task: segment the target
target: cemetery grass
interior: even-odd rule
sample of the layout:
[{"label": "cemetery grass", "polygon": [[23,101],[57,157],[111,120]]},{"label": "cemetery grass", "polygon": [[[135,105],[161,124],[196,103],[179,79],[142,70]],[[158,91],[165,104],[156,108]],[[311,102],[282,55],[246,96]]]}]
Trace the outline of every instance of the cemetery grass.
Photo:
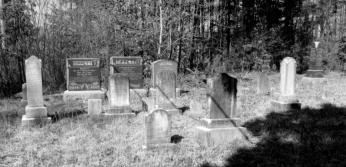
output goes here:
[{"label": "cemetery grass", "polygon": [[[238,74],[238,114],[244,125],[253,135],[249,136],[249,140],[238,140],[218,146],[208,148],[200,146],[194,139],[194,128],[199,124],[198,120],[206,116],[207,101],[206,96],[206,85],[190,76],[181,78],[182,88],[190,91],[177,98],[180,106],[191,107],[182,114],[173,117],[172,135],[178,135],[184,138],[176,144],[150,150],[143,149],[145,138],[144,120],[145,112],[139,112],[135,118],[129,120],[123,119],[110,120],[94,118],[87,115],[84,106],[67,106],[73,109],[65,113],[66,107],[59,96],[45,96],[45,104],[48,108],[49,114],[53,119],[53,123],[40,128],[25,129],[20,127],[21,116],[24,112],[24,108],[18,99],[1,99],[0,104],[0,167],[5,166],[231,166],[336,166],[342,164],[346,156],[345,151],[341,150],[345,144],[345,114],[346,92],[340,91],[346,89],[346,78],[341,77],[341,74],[331,72],[326,77],[327,83],[319,85],[308,85],[301,82],[302,76],[297,75],[297,95],[304,109],[299,114],[294,112],[276,113],[268,109],[271,100],[276,98],[279,91],[279,74],[274,73],[270,75],[271,95],[256,95],[256,73]],[[300,124],[298,120],[304,120]]]}]

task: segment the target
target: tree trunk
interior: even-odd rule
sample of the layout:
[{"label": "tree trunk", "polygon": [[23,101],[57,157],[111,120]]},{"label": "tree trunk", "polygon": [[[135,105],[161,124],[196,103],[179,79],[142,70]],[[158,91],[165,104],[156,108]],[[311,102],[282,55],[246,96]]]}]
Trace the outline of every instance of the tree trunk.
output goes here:
[{"label": "tree trunk", "polygon": [[4,4],[3,6],[3,0],[0,0],[0,10],[1,16],[0,14],[1,18],[0,16],[0,22],[1,26],[0,24],[1,28],[0,26],[1,35],[2,39],[1,37],[1,48],[4,49],[5,49],[5,21],[3,20],[4,16],[4,12],[3,8]]},{"label": "tree trunk", "polygon": [[160,21],[160,31],[159,38],[158,53],[158,57],[161,58],[161,49],[162,43],[163,27],[163,23],[162,8],[162,0],[159,0],[159,5]]}]

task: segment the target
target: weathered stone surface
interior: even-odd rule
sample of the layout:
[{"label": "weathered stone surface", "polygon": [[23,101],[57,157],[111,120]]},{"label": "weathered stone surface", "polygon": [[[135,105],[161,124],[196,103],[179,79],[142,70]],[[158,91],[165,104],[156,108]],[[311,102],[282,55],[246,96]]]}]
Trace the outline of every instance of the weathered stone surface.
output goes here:
[{"label": "weathered stone surface", "polygon": [[130,94],[129,81],[128,77],[124,74],[118,73],[113,73],[109,78],[109,95],[108,99],[109,101],[109,110],[107,110],[107,113],[126,113],[131,112],[130,103]]},{"label": "weathered stone surface", "polygon": [[155,89],[155,86],[157,82],[157,78],[159,73],[163,71],[170,71],[175,73],[176,76],[177,74],[177,62],[169,60],[158,60],[154,62],[153,62],[151,66],[152,70],[152,85]]},{"label": "weathered stone surface", "polygon": [[88,115],[101,115],[102,113],[102,100],[100,99],[89,99],[88,102]]},{"label": "weathered stone surface", "polygon": [[260,94],[266,94],[266,95],[270,94],[270,88],[269,79],[267,75],[263,73],[261,73],[258,75],[257,82],[257,93]]},{"label": "weathered stone surface", "polygon": [[106,92],[104,90],[92,91],[68,91],[68,90],[64,92],[63,96],[63,100],[66,104],[67,103],[78,101],[87,101],[89,99],[100,99],[104,100],[106,96]]},{"label": "weathered stone surface", "polygon": [[143,59],[142,57],[134,56],[120,57],[118,56],[114,56],[110,58],[110,63],[111,67],[110,68],[110,75],[114,74],[115,73],[119,73],[126,74],[127,77],[128,75],[130,85],[130,89],[136,89],[143,88],[144,84],[143,73]]},{"label": "weathered stone surface", "polygon": [[280,90],[281,96],[295,96],[295,92],[296,84],[295,86],[296,80],[296,61],[291,57],[287,57],[282,60],[280,70],[281,77],[280,80]]},{"label": "weathered stone surface", "polygon": [[156,109],[149,113],[145,118],[146,138],[146,148],[150,148],[155,146],[157,145],[170,143],[170,135],[172,123],[170,114],[166,111],[162,109]]},{"label": "weathered stone surface", "polygon": [[216,119],[231,118],[235,116],[236,115],[237,93],[237,79],[232,77],[225,73],[221,73],[214,78],[209,79],[208,82],[209,87],[209,91],[207,95],[208,96],[209,110],[209,118],[212,119]]},{"label": "weathered stone surface", "polygon": [[34,56],[29,57],[25,62],[25,64],[26,86],[27,86],[26,94],[27,98],[27,104],[25,108],[25,115],[23,115],[22,120],[22,126],[28,126],[43,125],[49,122],[50,122],[50,118],[47,117],[47,110],[45,106],[44,108],[43,102],[42,83],[41,64],[41,60]]},{"label": "weathered stone surface", "polygon": [[175,104],[176,94],[176,73],[171,71],[161,71],[156,79],[156,87],[155,105],[157,108],[168,109],[174,109],[176,108]]},{"label": "weathered stone surface", "polygon": [[100,90],[101,88],[101,76],[100,63],[100,59],[98,58],[69,58],[67,59],[66,60],[66,68],[67,86],[67,90],[72,91],[83,91]]},{"label": "weathered stone surface", "polygon": [[211,146],[226,144],[236,140],[242,140],[246,139],[249,135],[247,130],[243,127],[235,127],[217,128],[197,127],[196,130],[197,135],[196,133],[197,142],[201,145],[210,147]]}]

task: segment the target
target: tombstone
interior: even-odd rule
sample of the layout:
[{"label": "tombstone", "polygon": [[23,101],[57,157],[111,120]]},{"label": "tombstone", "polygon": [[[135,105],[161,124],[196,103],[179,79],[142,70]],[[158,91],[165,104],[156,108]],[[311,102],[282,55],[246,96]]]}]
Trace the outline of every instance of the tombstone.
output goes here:
[{"label": "tombstone", "polygon": [[110,58],[110,75],[111,75],[115,73],[119,73],[126,74],[127,77],[128,75],[130,85],[130,89],[142,89],[144,85],[143,72],[143,58],[141,57],[132,56],[124,57],[114,56]]},{"label": "tombstone", "polygon": [[42,87],[41,60],[34,56],[30,56],[25,62],[25,73],[26,77],[27,95],[27,104],[25,108],[25,115],[23,115],[22,120],[22,126],[28,126],[43,125],[50,122],[51,118],[47,117],[47,110],[45,106],[44,108]]},{"label": "tombstone", "polygon": [[197,127],[197,141],[202,145],[207,146],[211,146],[220,144],[230,142],[236,139],[244,139],[247,135],[246,129],[239,126],[240,120],[237,116],[239,115],[236,110],[237,98],[237,79],[225,73],[221,73],[215,77],[208,80],[209,89],[207,94],[208,100],[208,117],[201,120],[202,125]]},{"label": "tombstone", "polygon": [[154,148],[152,147],[168,144],[170,143],[171,134],[170,136],[171,128],[172,124],[170,114],[166,111],[162,109],[156,109],[149,113],[145,118],[145,126],[146,130],[145,139],[145,148]]},{"label": "tombstone", "polygon": [[67,85],[67,89],[64,93],[63,98],[64,102],[68,104],[71,103],[76,103],[82,101],[83,103],[90,99],[105,99],[105,92],[101,88],[101,75],[100,58],[67,58],[66,61],[66,71]]},{"label": "tombstone", "polygon": [[108,105],[109,107],[107,111],[106,110],[106,115],[113,115],[126,116],[124,115],[134,116],[134,113],[131,113],[130,102],[130,94],[129,79],[127,75],[126,77],[126,74],[117,73],[113,73],[109,78],[109,85],[108,90],[109,88],[108,97]]},{"label": "tombstone", "polygon": [[23,106],[27,105],[27,87],[26,83],[23,83],[22,86],[22,94],[23,94],[21,102]]},{"label": "tombstone", "polygon": [[287,57],[282,60],[280,70],[280,76],[281,74],[280,83],[280,96],[278,100],[275,100],[271,102],[274,110],[276,111],[299,110],[301,105],[296,97],[295,91],[296,85],[296,62],[294,58],[290,57]]},{"label": "tombstone", "polygon": [[100,99],[88,99],[88,115],[101,115],[102,111],[102,100]]},{"label": "tombstone", "polygon": [[157,60],[159,61],[155,61],[152,65],[152,76],[153,84],[155,92],[155,108],[161,108],[167,110],[168,112],[175,111],[173,112],[178,112],[177,106],[175,105],[176,93],[177,67],[177,63],[173,61],[165,60]]},{"label": "tombstone", "polygon": [[315,46],[313,50],[312,48],[311,59],[309,61],[309,68],[306,73],[304,77],[308,78],[321,79],[324,77],[324,72],[322,66],[322,54],[320,49],[318,48],[320,43],[319,41],[316,41],[314,42]]},{"label": "tombstone", "polygon": [[270,90],[269,79],[267,75],[263,73],[261,73],[258,75],[257,82],[257,94],[261,94],[268,95],[270,94]]}]

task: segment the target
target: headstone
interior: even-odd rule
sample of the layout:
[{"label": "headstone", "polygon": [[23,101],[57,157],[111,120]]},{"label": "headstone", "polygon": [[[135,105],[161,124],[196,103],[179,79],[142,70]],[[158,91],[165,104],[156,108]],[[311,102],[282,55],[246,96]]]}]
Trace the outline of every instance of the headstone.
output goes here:
[{"label": "headstone", "polygon": [[124,57],[112,56],[110,60],[111,67],[110,68],[110,73],[111,75],[115,73],[122,73],[127,75],[129,79],[131,89],[136,89],[143,88],[144,84],[143,75],[143,61],[142,57],[128,56],[130,57]]},{"label": "headstone", "polygon": [[295,86],[296,78],[296,61],[291,57],[287,57],[283,59],[281,63],[280,72],[281,77],[280,80],[280,90],[281,96],[287,97],[288,96],[295,96],[295,90],[296,84]]},{"label": "headstone", "polygon": [[324,76],[324,72],[322,66],[322,54],[320,49],[318,48],[320,43],[319,41],[315,41],[314,44],[315,45],[311,52],[310,60],[308,64],[309,64],[309,68],[306,73],[305,76],[305,77],[310,78],[317,78],[315,79],[323,78]]},{"label": "headstone", "polygon": [[72,102],[75,103],[79,101],[85,102],[89,99],[105,99],[105,91],[101,90],[101,75],[100,58],[68,58],[66,61],[66,67],[67,87],[67,91],[65,91],[63,97],[64,101],[68,104]]},{"label": "headstone", "polygon": [[201,145],[210,146],[230,142],[236,139],[242,139],[247,136],[246,128],[239,127],[240,120],[236,111],[237,97],[237,79],[231,76],[226,73],[221,73],[215,77],[208,80],[209,90],[208,95],[208,117],[201,120],[202,126],[197,127],[197,140]]},{"label": "headstone", "polygon": [[171,119],[170,114],[166,111],[162,109],[156,109],[149,113],[145,118],[146,138],[146,148],[151,148],[159,145],[166,144],[170,143],[170,138],[171,124]]},{"label": "headstone", "polygon": [[155,93],[155,106],[156,108],[160,108],[171,111],[179,111],[175,108],[177,108],[175,104],[176,95],[176,91],[177,69],[177,63],[173,61],[165,60],[157,60],[159,61],[155,61],[152,65],[152,76]]},{"label": "headstone", "polygon": [[257,82],[257,92],[258,94],[262,94],[269,95],[270,94],[270,90],[269,79],[267,75],[263,73],[261,73],[258,75]]},{"label": "headstone", "polygon": [[67,67],[67,89],[70,91],[81,91],[96,90],[100,90],[101,88],[101,76],[100,63],[100,59],[98,58],[68,58],[66,63]]},{"label": "headstone", "polygon": [[46,123],[50,121],[50,118],[47,117],[47,110],[45,106],[44,108],[43,101],[42,82],[41,65],[42,67],[41,60],[34,56],[29,57],[25,62],[26,86],[27,84],[27,97],[28,103],[25,108],[25,114],[22,118],[22,125],[24,126],[41,125]]},{"label": "headstone", "polygon": [[88,115],[100,115],[102,112],[102,100],[100,99],[88,99]]},{"label": "headstone", "polygon": [[168,71],[176,74],[177,76],[177,62],[169,60],[158,60],[154,62],[153,62],[151,66],[152,70],[152,74],[151,72],[152,78],[152,87],[153,85],[154,89],[157,82],[157,80],[156,82],[159,73],[163,71]]},{"label": "headstone", "polygon": [[280,83],[280,96],[278,100],[274,100],[271,102],[273,110],[278,111],[299,110],[301,107],[301,105],[296,97],[295,89],[296,87],[296,61],[291,57],[287,57],[282,60],[280,70],[280,76],[281,74]]},{"label": "headstone", "polygon": [[113,73],[109,78],[109,93],[108,91],[109,97],[108,96],[109,104],[109,108],[106,112],[107,114],[134,114],[132,113],[131,113],[130,102],[130,96],[129,79],[125,74],[117,73]]}]

